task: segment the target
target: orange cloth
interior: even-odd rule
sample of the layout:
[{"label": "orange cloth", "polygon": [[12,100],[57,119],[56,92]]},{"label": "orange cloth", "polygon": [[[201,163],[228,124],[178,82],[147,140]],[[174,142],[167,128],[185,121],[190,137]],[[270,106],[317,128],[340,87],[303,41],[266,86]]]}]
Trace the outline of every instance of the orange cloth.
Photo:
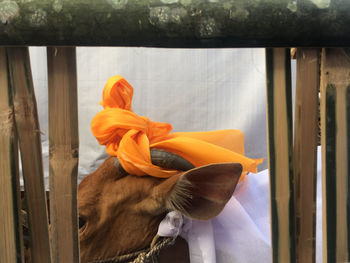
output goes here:
[{"label": "orange cloth", "polygon": [[161,168],[152,164],[150,154],[150,148],[154,148],[166,150],[174,153],[186,159],[196,166],[200,166],[212,163],[232,162],[241,163],[243,167],[243,172],[244,176],[248,172],[257,172],[257,165],[261,163],[262,159],[250,159],[244,156],[244,136],[242,132],[238,130],[227,130],[204,132],[183,132],[169,133],[172,129],[171,124],[150,121],[147,117],[139,116],[132,111],[131,104],[133,93],[133,88],[122,76],[114,76],[109,79],[106,84],[103,93],[103,101],[99,103],[105,108],[93,118],[91,125],[92,133],[101,145],[106,145],[106,150],[109,155],[113,156],[117,156],[122,166],[128,173],[141,176],[146,175],[163,178],[170,177],[178,172],[175,170],[169,170]]}]

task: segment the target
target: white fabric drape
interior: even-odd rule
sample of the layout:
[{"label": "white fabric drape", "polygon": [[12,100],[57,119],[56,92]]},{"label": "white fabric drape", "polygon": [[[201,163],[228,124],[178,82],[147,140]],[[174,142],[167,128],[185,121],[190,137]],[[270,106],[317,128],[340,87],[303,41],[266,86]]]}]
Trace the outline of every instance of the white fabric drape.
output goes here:
[{"label": "white fabric drape", "polygon": [[[103,108],[98,104],[102,97],[102,90],[108,78],[114,75],[123,75],[135,89],[133,104],[133,109],[137,114],[146,116],[155,121],[171,123],[174,131],[201,131],[223,129],[241,129],[245,135],[245,148],[247,156],[253,158],[266,158],[265,70],[264,49],[167,49],[145,48],[104,48],[82,47],[77,49],[79,118],[80,153],[79,166],[79,178],[81,179],[97,168],[106,157],[104,147],[100,146],[92,135],[90,129],[90,122],[94,115]],[[31,47],[30,52],[33,78],[38,106],[40,124],[43,135],[43,151],[45,162],[45,172],[46,184],[48,188],[48,113],[46,49],[42,47]],[[267,168],[266,160],[259,168]]]},{"label": "white fabric drape", "polygon": [[[269,186],[268,169],[255,174],[248,174],[246,179],[238,185],[233,196],[227,204],[222,212],[215,218],[209,221],[201,221],[182,218],[179,212],[170,212],[160,225],[158,234],[162,236],[177,236],[178,232],[182,237],[186,239],[189,245],[191,263],[253,263],[257,262],[262,263],[271,263],[270,213],[269,206]],[[321,156],[319,147],[318,153],[317,188],[316,255],[316,263],[322,262],[322,206],[321,183]]]}]

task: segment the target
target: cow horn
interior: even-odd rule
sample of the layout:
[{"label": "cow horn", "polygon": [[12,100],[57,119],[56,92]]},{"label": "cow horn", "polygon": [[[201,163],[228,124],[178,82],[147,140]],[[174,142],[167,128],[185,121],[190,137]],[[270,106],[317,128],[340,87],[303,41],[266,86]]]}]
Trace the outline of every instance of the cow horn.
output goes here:
[{"label": "cow horn", "polygon": [[151,149],[151,160],[153,164],[161,167],[167,169],[173,169],[177,170],[186,171],[191,169],[194,168],[194,165],[190,163],[190,162],[178,155],[164,150],[156,149]]},{"label": "cow horn", "polygon": [[[152,164],[153,164],[166,169],[173,169],[182,171],[186,171],[191,169],[194,168],[194,165],[190,163],[190,162],[176,154],[164,150],[156,149],[151,149],[151,152],[150,150]],[[128,174],[124,169],[117,158],[116,156],[115,159],[115,165],[117,169],[122,175],[126,175]]]}]

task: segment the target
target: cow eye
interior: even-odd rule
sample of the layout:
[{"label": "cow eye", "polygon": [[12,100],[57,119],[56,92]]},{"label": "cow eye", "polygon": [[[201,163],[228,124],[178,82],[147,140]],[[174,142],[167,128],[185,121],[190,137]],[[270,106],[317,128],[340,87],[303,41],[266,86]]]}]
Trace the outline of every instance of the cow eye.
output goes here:
[{"label": "cow eye", "polygon": [[79,229],[80,229],[85,225],[86,221],[80,217],[79,218]]}]

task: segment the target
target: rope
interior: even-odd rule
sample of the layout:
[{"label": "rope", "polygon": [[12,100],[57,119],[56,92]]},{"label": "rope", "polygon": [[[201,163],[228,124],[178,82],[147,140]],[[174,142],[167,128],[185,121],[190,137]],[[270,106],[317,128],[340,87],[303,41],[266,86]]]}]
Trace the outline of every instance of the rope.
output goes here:
[{"label": "rope", "polygon": [[161,237],[157,235],[156,235],[153,240],[149,249],[147,249],[127,254],[108,259],[99,260],[91,262],[89,263],[158,263],[158,257],[161,250],[174,244],[176,238],[172,237]]}]

